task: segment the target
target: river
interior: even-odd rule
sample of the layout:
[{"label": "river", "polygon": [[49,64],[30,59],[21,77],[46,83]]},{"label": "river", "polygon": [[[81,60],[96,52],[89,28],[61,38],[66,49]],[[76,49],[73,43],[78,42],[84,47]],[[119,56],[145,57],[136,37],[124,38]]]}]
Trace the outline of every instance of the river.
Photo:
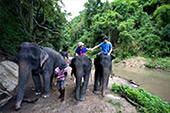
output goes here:
[{"label": "river", "polygon": [[116,76],[120,76],[120,77],[133,80],[139,84],[140,86],[141,87],[148,91],[152,94],[161,97],[161,99],[165,101],[169,101],[170,103],[170,72],[169,72],[154,70],[146,68],[137,68],[121,66],[117,66],[113,65],[113,67],[112,71]]}]

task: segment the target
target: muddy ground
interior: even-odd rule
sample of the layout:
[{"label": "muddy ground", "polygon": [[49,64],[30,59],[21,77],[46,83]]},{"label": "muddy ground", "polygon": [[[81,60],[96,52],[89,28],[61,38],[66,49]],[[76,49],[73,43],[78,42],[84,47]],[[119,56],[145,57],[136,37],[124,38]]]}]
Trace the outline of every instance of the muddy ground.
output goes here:
[{"label": "muddy ground", "polygon": [[[70,74],[71,68],[68,68],[68,74],[66,82],[66,93],[65,102],[61,103],[59,99],[57,99],[60,93],[56,90],[55,86],[51,91],[51,95],[49,98],[45,99],[40,96],[35,96],[34,93],[34,85],[31,77],[30,79],[25,92],[25,98],[29,99],[33,99],[38,98],[38,99],[39,100],[34,103],[28,103],[22,102],[22,107],[19,111],[15,111],[14,106],[15,102],[15,98],[11,99],[8,104],[5,105],[0,112],[5,113],[137,113],[137,112],[136,108],[129,103],[123,98],[122,98],[118,95],[114,94],[109,91],[107,93],[106,97],[102,97],[101,95],[97,95],[93,93],[94,77],[94,70],[92,70],[91,74],[91,78],[90,78],[88,87],[86,93],[86,100],[84,101],[76,101],[75,98],[75,83],[71,79]],[[115,82],[119,84],[121,83],[131,85],[125,80],[121,78],[117,77],[114,77],[109,79],[109,90],[111,87],[111,83]],[[111,99],[113,100],[114,104],[113,104],[106,102],[110,99]],[[14,91],[12,95],[16,95],[16,91]]]}]

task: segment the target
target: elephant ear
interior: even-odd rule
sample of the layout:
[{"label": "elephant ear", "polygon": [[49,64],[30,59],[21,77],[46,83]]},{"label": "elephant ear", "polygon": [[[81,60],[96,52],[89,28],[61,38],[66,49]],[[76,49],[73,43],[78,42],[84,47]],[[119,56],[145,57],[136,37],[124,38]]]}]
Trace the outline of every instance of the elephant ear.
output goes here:
[{"label": "elephant ear", "polygon": [[117,57],[113,54],[111,54],[111,60],[115,59]]}]

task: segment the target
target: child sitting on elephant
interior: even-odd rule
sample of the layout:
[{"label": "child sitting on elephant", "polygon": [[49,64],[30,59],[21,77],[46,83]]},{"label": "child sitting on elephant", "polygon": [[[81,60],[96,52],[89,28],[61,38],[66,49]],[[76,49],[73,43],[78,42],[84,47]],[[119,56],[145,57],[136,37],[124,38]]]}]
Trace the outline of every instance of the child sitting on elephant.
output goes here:
[{"label": "child sitting on elephant", "polygon": [[65,82],[65,78],[67,75],[67,67],[66,69],[67,65],[67,64],[63,62],[61,66],[56,68],[54,74],[55,72],[56,81],[58,81],[53,84],[56,86],[57,86],[57,88],[60,93],[59,100],[60,98],[62,103],[64,101],[65,93],[65,85],[64,87]]}]

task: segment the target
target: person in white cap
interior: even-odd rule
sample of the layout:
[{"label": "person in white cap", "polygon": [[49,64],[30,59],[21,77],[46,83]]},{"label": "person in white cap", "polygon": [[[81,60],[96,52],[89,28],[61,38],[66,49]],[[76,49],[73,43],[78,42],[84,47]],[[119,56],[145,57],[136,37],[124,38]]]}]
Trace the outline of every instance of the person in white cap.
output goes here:
[{"label": "person in white cap", "polygon": [[80,56],[85,55],[86,56],[85,52],[88,50],[92,50],[89,48],[83,47],[84,43],[83,42],[79,42],[78,45],[78,47],[75,52],[76,54],[76,56]]}]

